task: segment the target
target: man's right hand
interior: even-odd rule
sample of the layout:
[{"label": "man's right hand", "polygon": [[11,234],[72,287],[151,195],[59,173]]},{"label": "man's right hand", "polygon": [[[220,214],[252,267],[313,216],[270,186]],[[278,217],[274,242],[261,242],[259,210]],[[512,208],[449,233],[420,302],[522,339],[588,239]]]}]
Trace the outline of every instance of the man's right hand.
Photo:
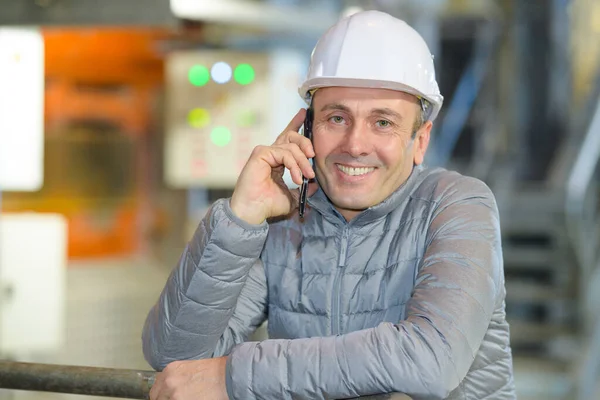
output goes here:
[{"label": "man's right hand", "polygon": [[[260,224],[268,218],[289,214],[293,210],[298,207],[298,190],[290,191],[283,179],[284,170],[288,169],[294,182],[299,185],[302,183],[302,174],[310,179],[316,177],[308,159],[315,155],[311,141],[298,133],[300,128],[303,124],[306,113],[306,109],[301,109],[294,117],[284,131],[278,137],[272,146],[257,146],[253,151],[241,172],[236,184],[230,203],[231,208],[236,216],[251,224]],[[310,196],[316,189],[316,184],[312,184],[309,192]]]}]

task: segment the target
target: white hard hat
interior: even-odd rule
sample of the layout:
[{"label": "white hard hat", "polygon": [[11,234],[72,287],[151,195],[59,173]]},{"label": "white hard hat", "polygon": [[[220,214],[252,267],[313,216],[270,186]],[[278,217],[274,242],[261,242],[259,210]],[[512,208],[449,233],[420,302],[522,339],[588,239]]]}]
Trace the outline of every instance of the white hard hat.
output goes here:
[{"label": "white hard hat", "polygon": [[425,41],[416,31],[405,22],[382,12],[370,10],[356,13],[340,20],[321,37],[313,50],[307,76],[299,89],[300,96],[309,104],[313,90],[318,88],[336,86],[392,89],[410,93],[431,103],[427,119],[433,121],[440,111],[443,101],[435,76],[433,58]]}]

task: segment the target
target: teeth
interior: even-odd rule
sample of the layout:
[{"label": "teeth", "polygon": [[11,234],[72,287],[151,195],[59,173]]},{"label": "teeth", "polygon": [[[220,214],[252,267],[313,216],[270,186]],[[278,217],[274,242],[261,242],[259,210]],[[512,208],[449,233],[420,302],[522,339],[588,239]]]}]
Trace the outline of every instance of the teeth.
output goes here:
[{"label": "teeth", "polygon": [[343,172],[348,175],[353,176],[363,175],[370,172],[374,170],[376,168],[370,167],[372,168],[367,168],[363,167],[359,168],[348,167],[338,164],[335,165]]}]

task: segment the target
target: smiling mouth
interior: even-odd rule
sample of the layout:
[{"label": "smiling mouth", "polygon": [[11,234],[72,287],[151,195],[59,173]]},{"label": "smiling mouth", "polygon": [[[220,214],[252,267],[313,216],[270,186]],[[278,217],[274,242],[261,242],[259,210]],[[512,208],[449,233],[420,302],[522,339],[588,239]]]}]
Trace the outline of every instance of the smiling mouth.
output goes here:
[{"label": "smiling mouth", "polygon": [[373,167],[352,167],[346,166],[339,164],[335,164],[337,168],[345,174],[351,176],[359,176],[367,174],[375,170],[375,168]]}]

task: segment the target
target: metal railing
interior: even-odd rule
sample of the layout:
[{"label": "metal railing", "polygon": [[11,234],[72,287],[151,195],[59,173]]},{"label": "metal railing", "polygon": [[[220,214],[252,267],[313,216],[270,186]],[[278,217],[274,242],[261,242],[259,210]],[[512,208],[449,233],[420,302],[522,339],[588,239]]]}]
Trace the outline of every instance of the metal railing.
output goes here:
[{"label": "metal railing", "polygon": [[[6,389],[73,394],[107,397],[113,397],[135,399],[149,399],[149,395],[156,378],[156,371],[149,371],[78,366],[16,362],[0,360],[0,389]],[[399,393],[362,396],[359,399],[370,400],[410,400],[410,397]]]},{"label": "metal railing", "polygon": [[592,270],[597,264],[598,256],[597,245],[598,200],[595,190],[598,186],[595,180],[597,170],[600,159],[600,98],[598,98],[595,112],[579,151],[566,185],[566,195],[565,210],[567,218],[567,226],[577,259],[583,270],[584,277],[588,277]]},{"label": "metal railing", "polygon": [[[584,326],[584,332],[588,334],[586,347],[577,383],[578,391],[578,398],[582,400],[594,398],[600,373],[600,310],[590,310],[586,313],[588,294],[596,291],[593,277],[600,267],[600,254],[598,250],[600,243],[600,204],[598,195],[599,181],[598,173],[600,160],[600,93],[596,93],[595,106],[590,124],[578,150],[577,155],[567,181],[565,208],[567,230],[579,267],[582,296],[582,316],[590,318]],[[600,74],[597,87],[600,87]]]},{"label": "metal railing", "polygon": [[499,37],[499,30],[496,21],[490,21],[483,24],[478,30],[471,60],[463,72],[451,101],[441,123],[437,140],[433,144],[431,155],[431,163],[439,166],[446,167],[451,158],[457,143],[467,123],[480,91]]}]

